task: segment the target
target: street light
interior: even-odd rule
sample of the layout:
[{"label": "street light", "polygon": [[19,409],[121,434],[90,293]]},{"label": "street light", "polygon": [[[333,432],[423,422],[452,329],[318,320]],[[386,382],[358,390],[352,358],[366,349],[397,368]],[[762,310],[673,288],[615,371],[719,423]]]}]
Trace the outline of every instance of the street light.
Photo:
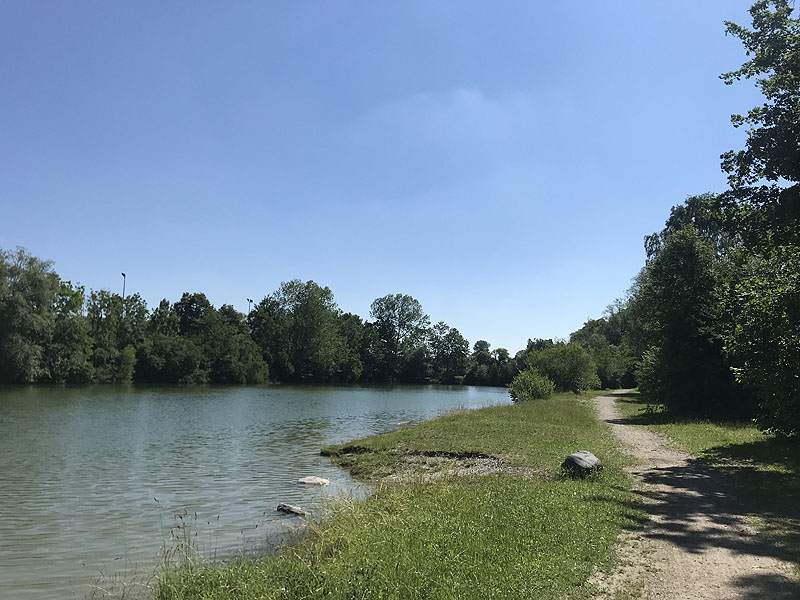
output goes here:
[{"label": "street light", "polygon": [[253,300],[249,298],[247,298],[248,304],[248,315],[250,314],[251,310],[251,306],[253,302]]},{"label": "street light", "polygon": [[123,271],[121,274],[123,278],[123,291],[122,298],[124,301],[125,295],[125,289],[126,279],[126,275]]}]

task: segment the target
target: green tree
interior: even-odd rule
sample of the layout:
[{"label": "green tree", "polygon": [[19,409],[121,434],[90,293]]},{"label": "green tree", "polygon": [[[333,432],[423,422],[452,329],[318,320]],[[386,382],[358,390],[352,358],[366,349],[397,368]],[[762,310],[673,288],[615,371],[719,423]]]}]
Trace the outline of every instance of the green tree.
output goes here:
[{"label": "green tree", "polygon": [[84,287],[74,286],[68,281],[60,281],[54,304],[54,319],[52,335],[49,343],[45,349],[45,358],[50,382],[86,383],[93,379],[93,370],[91,362],[92,341],[89,332],[89,325],[82,313],[85,300]]},{"label": "green tree", "polygon": [[281,381],[327,382],[342,377],[343,369],[349,372],[343,377],[352,379],[358,367],[349,351],[346,338],[342,335],[339,309],[329,288],[320,286],[312,281],[294,280],[282,283],[278,290],[261,301],[251,313],[248,319],[253,338],[261,349],[264,358],[269,364],[274,377]]},{"label": "green tree", "polygon": [[248,322],[252,337],[258,346],[265,362],[269,365],[272,378],[278,382],[292,381],[294,374],[294,368],[289,354],[290,346],[290,332],[292,321],[291,315],[287,307],[283,306],[277,298],[272,295],[261,300],[248,315]]},{"label": "green tree", "polygon": [[364,323],[359,316],[351,313],[344,313],[338,316],[339,335],[343,341],[343,354],[340,358],[339,369],[336,380],[347,383],[353,383],[359,380],[364,370],[364,363],[362,359],[365,340],[365,330]]},{"label": "green tree", "polygon": [[515,360],[511,358],[507,349],[503,348],[497,348],[492,353],[493,365],[492,376],[494,381],[494,385],[501,386],[510,384],[520,371]]},{"label": "green tree", "polygon": [[384,353],[384,348],[376,327],[374,323],[368,321],[363,323],[363,328],[361,337],[360,354],[360,359],[362,366],[362,372],[360,380],[365,382],[382,381],[386,381],[383,370],[385,363]]},{"label": "green tree", "polygon": [[607,308],[604,317],[597,319],[589,319],[582,328],[570,335],[570,342],[580,343],[589,353],[596,367],[601,386],[605,388],[635,387],[634,373],[638,357],[631,344],[632,320],[626,303],[618,301],[613,305]]},{"label": "green tree", "polygon": [[203,369],[204,357],[202,352],[192,340],[178,335],[171,335],[158,332],[153,332],[147,336],[142,344],[137,350],[137,359],[135,373],[135,381],[139,383],[177,383],[182,384],[203,383],[207,381],[207,373]]},{"label": "green tree", "polygon": [[136,348],[143,342],[147,320],[147,308],[142,298],[137,294],[122,297],[104,290],[91,292],[87,306],[87,317],[93,344],[92,353],[93,375],[95,381],[103,383],[123,383],[132,381],[136,360]]},{"label": "green tree", "polygon": [[177,336],[180,330],[180,321],[175,308],[171,305],[167,299],[162,299],[158,306],[150,312],[147,328],[149,332],[158,333],[169,336]]},{"label": "green tree", "polygon": [[207,309],[199,321],[209,380],[214,383],[229,384],[262,383],[266,381],[269,373],[268,367],[261,356],[260,350],[249,334],[244,315],[236,310],[230,305],[224,304],[218,309]]},{"label": "green tree", "polygon": [[201,361],[193,373],[186,374],[192,365],[194,354],[191,347],[183,343],[170,342],[170,347],[179,352],[182,380],[207,381],[226,384],[259,383],[266,381],[269,371],[258,346],[251,336],[244,316],[229,305],[223,305],[216,310],[203,293],[184,293],[175,306],[175,312],[178,319],[180,335],[190,341],[200,351]]},{"label": "green tree", "polygon": [[185,384],[206,382],[209,376],[205,367],[206,360],[201,349],[189,336],[180,334],[180,321],[176,309],[177,305],[171,305],[168,300],[162,299],[158,306],[151,311],[147,321],[145,339],[137,348],[137,359],[134,378],[137,383],[174,383]]},{"label": "green tree", "polygon": [[382,346],[382,360],[379,369],[383,379],[394,383],[405,368],[405,363],[426,341],[430,319],[423,311],[421,304],[411,296],[403,294],[389,294],[373,301],[369,310]]},{"label": "green tree", "polygon": [[736,287],[741,307],[737,325],[730,336],[727,349],[740,366],[734,370],[738,380],[754,392],[759,404],[759,425],[764,429],[787,435],[800,434],[800,251],[796,248],[784,248],[766,260],[756,260],[750,265],[748,274]]},{"label": "green tree", "polygon": [[0,251],[0,381],[15,383],[30,383],[50,380],[46,349],[52,338],[55,322],[54,303],[60,287],[59,277],[52,269],[52,263],[38,259],[19,247],[16,252]]},{"label": "green tree", "polygon": [[178,319],[179,331],[183,336],[194,336],[202,333],[204,318],[210,313],[214,312],[214,307],[203,293],[191,293],[185,292],[179,301],[175,304],[174,309],[176,315]]},{"label": "green tree", "polygon": [[289,355],[294,371],[294,379],[302,381],[332,381],[346,357],[346,344],[340,333],[338,320],[340,312],[334,300],[333,294],[328,287],[322,287],[312,281],[293,280],[282,284],[274,296],[279,304],[284,307],[290,317],[288,335]]},{"label": "green tree", "polygon": [[744,149],[726,152],[721,156],[723,169],[728,175],[730,190],[721,198],[721,204],[728,209],[726,213],[752,245],[758,247],[800,243],[800,76],[800,20],[792,17],[793,9],[788,0],[758,0],[749,10],[752,17],[752,30],[728,21],[726,32],[740,39],[749,58],[740,68],[720,76],[727,85],[743,79],[755,78],[757,86],[764,95],[764,103],[748,111],[747,115],[732,114],[733,127],[747,126],[747,139]]},{"label": "green tree", "polygon": [[456,328],[451,327],[441,321],[433,326],[429,342],[433,377],[442,383],[456,383],[459,379],[463,379],[467,371],[469,355],[469,344]]},{"label": "green tree", "polygon": [[398,378],[399,381],[406,383],[425,383],[430,380],[432,373],[431,358],[428,347],[423,344],[415,348],[405,356],[402,364],[403,368]]},{"label": "green tree", "polygon": [[713,245],[701,236],[692,225],[687,225],[667,234],[662,248],[647,264],[639,276],[632,301],[632,309],[640,318],[644,328],[643,336],[648,342],[648,360],[642,363],[640,384],[646,388],[650,383],[658,386],[647,391],[675,411],[709,415],[741,411],[743,398],[735,387],[728,363],[723,354],[723,341],[732,323],[725,310],[726,279]]},{"label": "green tree", "polygon": [[668,235],[686,226],[690,225],[697,231],[699,235],[710,243],[717,254],[722,255],[730,253],[739,245],[740,240],[721,206],[720,196],[709,193],[688,197],[683,204],[672,207],[663,231],[646,236],[644,244],[648,259],[652,258],[662,249]]}]

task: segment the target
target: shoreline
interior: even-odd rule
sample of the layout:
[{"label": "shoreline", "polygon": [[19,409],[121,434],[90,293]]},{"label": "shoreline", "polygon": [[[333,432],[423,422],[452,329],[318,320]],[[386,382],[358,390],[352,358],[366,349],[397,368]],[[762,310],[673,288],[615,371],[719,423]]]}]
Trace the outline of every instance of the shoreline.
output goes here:
[{"label": "shoreline", "polygon": [[[285,547],[279,555],[222,566],[191,565],[163,574],[155,599],[227,598],[225,590],[238,589],[236,598],[289,598],[312,597],[381,597],[504,598],[532,595],[541,598],[588,598],[593,593],[590,575],[609,562],[613,545],[622,528],[638,528],[642,515],[623,468],[627,463],[605,425],[596,420],[590,400],[599,392],[561,394],[549,400],[492,407],[445,415],[414,426],[321,449],[358,481],[375,483],[375,491],[364,500],[337,500],[323,520],[312,524],[304,538]],[[607,465],[601,475],[583,480],[562,479],[559,466],[565,455],[579,449],[594,449]]]}]

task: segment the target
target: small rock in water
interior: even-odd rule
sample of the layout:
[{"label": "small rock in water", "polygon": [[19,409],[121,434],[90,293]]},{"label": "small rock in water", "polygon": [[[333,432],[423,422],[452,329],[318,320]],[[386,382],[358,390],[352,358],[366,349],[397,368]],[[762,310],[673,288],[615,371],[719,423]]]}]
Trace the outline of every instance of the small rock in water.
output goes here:
[{"label": "small rock in water", "polygon": [[279,503],[276,510],[284,513],[304,516],[308,513],[301,508],[297,506],[284,503]]},{"label": "small rock in water", "polygon": [[320,477],[314,476],[304,477],[299,479],[298,482],[302,484],[323,486],[330,484],[329,480]]},{"label": "small rock in water", "polygon": [[582,450],[571,454],[566,457],[561,466],[563,472],[574,477],[575,476],[584,477],[603,468],[602,462],[591,452]]}]

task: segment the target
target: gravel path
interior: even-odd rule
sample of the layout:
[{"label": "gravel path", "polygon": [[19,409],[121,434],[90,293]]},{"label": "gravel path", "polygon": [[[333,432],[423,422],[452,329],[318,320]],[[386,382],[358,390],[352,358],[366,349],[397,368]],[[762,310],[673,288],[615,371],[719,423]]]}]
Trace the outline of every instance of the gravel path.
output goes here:
[{"label": "gravel path", "polygon": [[677,450],[664,438],[621,419],[612,395],[600,395],[594,400],[599,419],[610,424],[614,433],[624,444],[627,451],[643,463],[628,470],[637,480],[636,490],[642,497],[650,518],[642,532],[625,534],[621,541],[622,567],[612,575],[598,576],[596,584],[605,589],[604,596],[613,597],[620,589],[641,590],[644,599],[763,599],[767,600],[800,599],[800,583],[794,577],[795,569],[780,549],[757,534],[748,523],[746,512],[727,490],[720,474],[697,464],[687,453]]}]

